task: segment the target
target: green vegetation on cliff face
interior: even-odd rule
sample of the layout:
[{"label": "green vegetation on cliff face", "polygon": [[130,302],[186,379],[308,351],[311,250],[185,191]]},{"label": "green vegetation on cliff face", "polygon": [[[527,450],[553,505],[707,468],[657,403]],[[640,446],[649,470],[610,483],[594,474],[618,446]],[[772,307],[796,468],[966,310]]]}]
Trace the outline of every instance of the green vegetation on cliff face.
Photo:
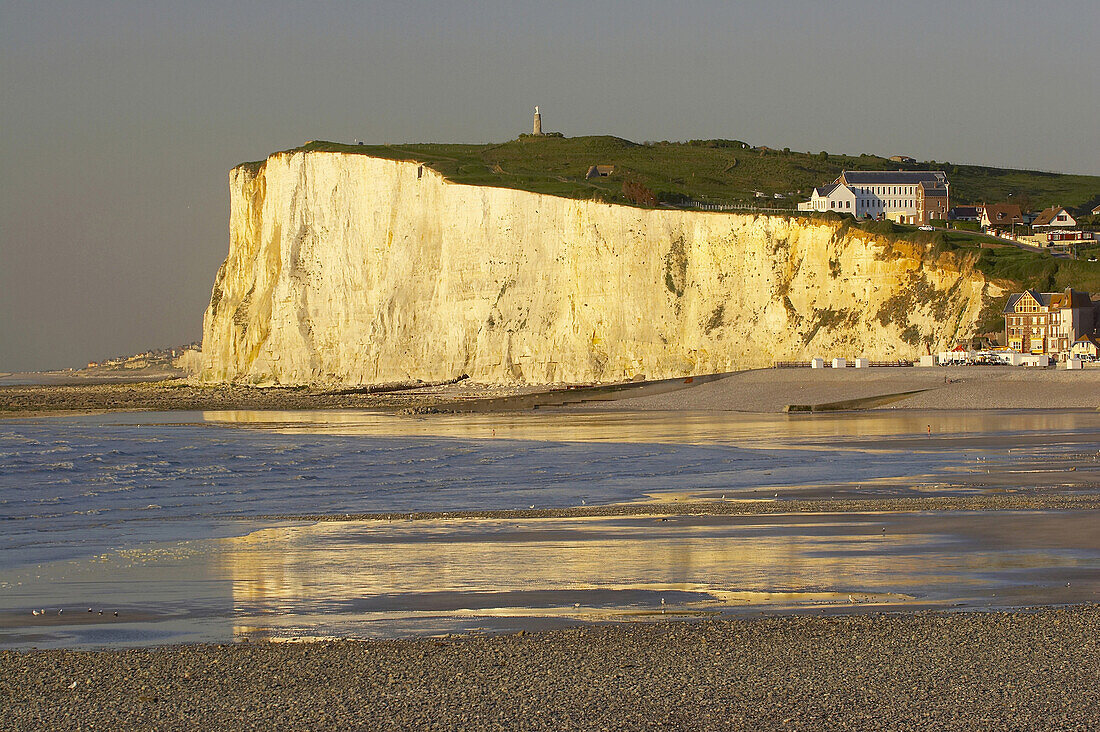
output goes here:
[{"label": "green vegetation on cliff face", "polygon": [[[749,203],[792,208],[796,202],[808,197],[813,187],[832,181],[843,169],[894,170],[944,169],[951,180],[953,203],[1020,201],[1026,208],[1037,209],[1052,205],[1080,207],[1100,195],[1100,177],[1015,170],[937,162],[906,164],[871,155],[848,156],[754,148],[739,141],[723,140],[639,144],[611,136],[565,138],[524,136],[502,144],[444,144],[358,145],[313,141],[295,150],[359,154],[423,162],[454,182],[519,189],[574,198],[593,198],[626,204],[622,183],[629,181],[644,185],[663,202]],[[612,176],[585,179],[591,165],[615,165]]]},{"label": "green vegetation on cliff face", "polygon": [[[1047,253],[1035,252],[1000,243],[991,244],[988,237],[964,232],[902,232],[899,238],[926,246],[926,256],[930,258],[946,254],[963,266],[969,263],[986,277],[1003,285],[1011,292],[1033,289],[1045,292],[1056,292],[1071,288],[1092,293],[1095,299],[1100,290],[1100,263],[1054,257]],[[1007,293],[1003,297],[989,299],[977,326],[978,333],[1002,332],[1004,328],[1003,307],[1008,297]],[[886,221],[887,226],[903,229]],[[882,221],[874,226],[883,226]]]}]

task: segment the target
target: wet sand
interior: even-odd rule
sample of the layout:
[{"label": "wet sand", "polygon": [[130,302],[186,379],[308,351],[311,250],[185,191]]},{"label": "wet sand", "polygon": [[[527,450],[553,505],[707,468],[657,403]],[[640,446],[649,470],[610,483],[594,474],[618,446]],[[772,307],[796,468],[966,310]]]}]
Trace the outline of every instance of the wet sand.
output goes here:
[{"label": "wet sand", "polygon": [[1089,605],[1031,612],[882,614],[828,617],[792,617],[582,627],[522,635],[393,641],[210,645],[100,652],[44,651],[32,653],[0,651],[0,729],[240,729],[491,729],[562,730],[625,729],[790,729],[823,730],[972,729],[1087,730],[1100,724],[1100,608]]},{"label": "wet sand", "polygon": [[575,409],[644,411],[651,410],[696,410],[771,413],[784,412],[789,405],[817,405],[917,392],[885,404],[870,406],[877,409],[948,410],[1010,409],[1100,409],[1100,367],[1095,366],[1079,371],[1014,367],[968,367],[837,369],[769,369],[741,372],[722,380],[673,393],[584,404]]},{"label": "wet sand", "polygon": [[1009,498],[829,501],[772,500],[658,503],[573,510],[249,519],[242,534],[220,538],[146,544],[81,560],[63,559],[4,572],[0,602],[0,647],[97,648],[173,643],[314,638],[380,638],[472,632],[514,632],[575,624],[783,612],[848,612],[853,607],[904,610],[958,607],[992,609],[1100,601],[1100,533],[1094,531],[1100,507],[1095,495]]},{"label": "wet sand", "polygon": [[[502,519],[579,518],[622,516],[681,515],[709,515],[734,516],[869,512],[873,513],[949,511],[1037,511],[1100,510],[1100,494],[1066,495],[1058,490],[1026,494],[1008,493],[974,496],[934,496],[899,498],[870,497],[846,499],[808,499],[790,498],[789,491],[782,491],[783,500],[751,499],[727,501],[714,498],[702,502],[693,496],[673,502],[666,499],[652,502],[540,509],[476,510],[437,512],[414,512],[335,514],[282,514],[258,517],[263,519],[330,522],[353,521],[409,521],[434,520],[442,517],[461,519]],[[1091,483],[1084,489],[1097,491],[1097,484]]]}]

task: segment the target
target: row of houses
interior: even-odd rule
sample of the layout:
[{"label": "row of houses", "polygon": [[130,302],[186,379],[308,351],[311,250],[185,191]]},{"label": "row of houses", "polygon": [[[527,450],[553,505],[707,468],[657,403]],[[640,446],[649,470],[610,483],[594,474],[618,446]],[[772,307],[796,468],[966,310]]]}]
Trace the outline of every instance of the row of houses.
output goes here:
[{"label": "row of houses", "polygon": [[[1096,237],[1094,232],[1077,229],[1078,221],[1070,209],[1055,205],[1036,214],[1025,213],[1018,204],[1002,203],[986,205],[950,207],[950,184],[944,171],[899,171],[844,171],[832,183],[814,188],[810,200],[797,205],[799,211],[848,213],[859,219],[891,220],[899,223],[926,226],[937,220],[979,222],[983,232],[1006,238],[1018,239],[1025,235],[1034,239],[1033,244],[1069,244],[1092,241]],[[1100,215],[1100,205],[1092,210],[1092,215]]]},{"label": "row of houses", "polygon": [[850,213],[858,219],[865,218],[887,220],[908,224],[927,225],[934,219],[945,219],[949,209],[950,184],[944,171],[845,171],[831,184],[814,188],[810,201],[798,204],[798,211],[809,211]]},{"label": "row of houses", "polygon": [[[1025,213],[1018,204],[1000,203],[996,204],[956,207],[949,210],[947,220],[951,222],[964,221],[979,223],[983,232],[1007,238],[1020,239],[1034,239],[1029,243],[1046,244],[1089,242],[1095,238],[1095,232],[1078,229],[1080,221],[1067,207],[1053,206],[1035,214]],[[1100,205],[1092,210],[1093,215],[1100,215]]]}]

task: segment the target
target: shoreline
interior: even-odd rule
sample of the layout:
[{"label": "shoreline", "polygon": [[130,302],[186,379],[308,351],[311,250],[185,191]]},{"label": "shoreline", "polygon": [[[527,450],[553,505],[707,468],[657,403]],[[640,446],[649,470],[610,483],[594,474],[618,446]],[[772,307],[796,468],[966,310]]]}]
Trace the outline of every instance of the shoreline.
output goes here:
[{"label": "shoreline", "polygon": [[0,693],[7,705],[0,728],[25,729],[309,728],[484,729],[796,728],[802,729],[994,728],[1083,729],[1096,725],[1100,700],[1100,604],[997,611],[938,611],[776,616],[594,625],[503,635],[465,635],[415,639],[177,646],[97,651],[0,651]]},{"label": "shoreline", "polygon": [[50,415],[140,411],[311,410],[359,409],[417,415],[551,411],[705,411],[761,414],[782,413],[993,410],[1002,411],[1100,410],[1100,367],[1074,371],[994,367],[880,368],[862,369],[760,369],[662,380],[579,385],[479,384],[464,380],[441,384],[419,383],[383,384],[351,388],[314,386],[254,387],[233,384],[201,385],[184,380],[47,384],[5,384],[0,380],[0,418],[30,418]]},{"label": "shoreline", "polygon": [[708,500],[663,501],[577,506],[558,508],[326,514],[273,514],[241,518],[246,520],[325,522],[382,521],[426,521],[476,519],[496,520],[666,516],[750,516],[755,515],[818,514],[957,512],[1052,511],[1100,510],[1100,493],[1073,494],[1055,493],[1044,495],[1017,493],[1000,493],[980,496],[875,497],[855,499],[768,499],[748,497],[742,500]]}]

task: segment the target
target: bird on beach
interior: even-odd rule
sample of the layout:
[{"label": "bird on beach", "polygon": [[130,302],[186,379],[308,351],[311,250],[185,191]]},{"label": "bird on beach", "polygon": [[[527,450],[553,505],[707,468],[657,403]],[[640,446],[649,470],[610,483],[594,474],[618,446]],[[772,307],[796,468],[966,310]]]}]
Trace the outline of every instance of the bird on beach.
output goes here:
[{"label": "bird on beach", "polygon": [[44,613],[44,611],[40,611],[36,609],[32,609],[32,615],[34,616],[38,616]]}]

